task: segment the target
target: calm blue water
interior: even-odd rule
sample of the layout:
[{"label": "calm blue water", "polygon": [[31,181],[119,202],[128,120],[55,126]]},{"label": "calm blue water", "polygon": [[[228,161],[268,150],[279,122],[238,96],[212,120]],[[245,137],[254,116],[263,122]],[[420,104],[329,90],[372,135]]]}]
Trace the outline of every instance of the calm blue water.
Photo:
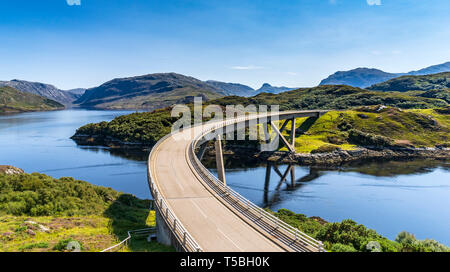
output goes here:
[{"label": "calm blue water", "polygon": [[[272,168],[267,190],[264,190],[266,178],[266,166],[231,168],[227,169],[227,183],[234,189],[258,205],[276,209],[284,208],[311,216],[319,216],[329,221],[339,221],[350,218],[371,228],[392,239],[403,229],[413,233],[419,238],[433,238],[450,246],[450,173],[448,164],[423,161],[413,162],[375,163],[335,170],[312,170],[307,167],[295,166],[295,187],[290,187],[285,183],[279,184],[280,178]],[[131,153],[99,148],[78,147],[70,138],[78,127],[88,123],[112,120],[116,116],[131,113],[126,111],[109,111],[67,110],[63,111],[28,113],[4,116],[0,116],[0,164],[14,165],[23,169],[27,172],[41,172],[57,178],[68,176],[136,195],[141,198],[150,198],[146,177],[146,152]],[[280,165],[279,170],[283,175],[288,165]],[[290,175],[287,182],[291,184]]]},{"label": "calm blue water", "polygon": [[111,187],[119,191],[131,193],[141,198],[150,198],[150,194],[146,180],[146,166],[145,161],[132,160],[115,155],[104,149],[79,148],[70,138],[80,126],[93,122],[108,121],[118,116],[131,113],[127,111],[66,110],[62,111],[25,113],[5,116],[0,115],[0,164],[12,165],[24,169],[27,173],[40,172],[57,178],[67,176],[104,186]]},{"label": "calm blue water", "polygon": [[[272,168],[269,184],[266,191],[266,166],[243,168],[227,169],[226,176],[228,185],[236,191],[258,205],[276,210],[284,208],[310,216],[318,216],[330,222],[336,222],[345,219],[352,219],[361,224],[374,229],[379,233],[391,239],[395,239],[396,235],[403,230],[414,233],[418,239],[432,238],[450,246],[450,167],[448,163],[438,163],[426,161],[374,163],[360,167],[350,167],[338,170],[312,170],[308,167],[295,166],[295,186],[292,186],[290,173],[287,177],[287,182],[280,183],[281,178]],[[279,170],[283,175],[289,165],[280,165]]]}]

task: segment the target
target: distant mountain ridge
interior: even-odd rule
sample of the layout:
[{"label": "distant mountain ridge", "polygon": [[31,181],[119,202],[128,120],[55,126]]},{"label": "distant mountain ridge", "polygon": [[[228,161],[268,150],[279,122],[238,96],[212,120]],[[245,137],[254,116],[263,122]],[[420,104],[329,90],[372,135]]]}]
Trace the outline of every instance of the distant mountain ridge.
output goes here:
[{"label": "distant mountain ridge", "polygon": [[58,102],[62,104],[67,106],[72,105],[70,104],[81,96],[81,89],[77,89],[75,92],[65,91],[59,89],[52,85],[38,82],[32,82],[21,80],[14,79],[10,81],[0,81],[0,86],[8,86],[23,92],[34,94],[45,97]]},{"label": "distant mountain ridge", "polygon": [[182,103],[188,103],[192,102],[194,97],[198,96],[202,97],[204,101],[215,99],[225,96],[240,96],[247,97],[256,95],[261,92],[278,93],[291,90],[294,88],[280,87],[274,87],[267,83],[257,90],[245,85],[236,83],[229,83],[211,80],[203,81],[192,77],[174,73],[158,73],[140,76],[114,79],[94,88],[89,89],[78,99],[74,103],[81,107],[89,107],[103,109],[141,109],[152,110]]},{"label": "distant mountain ridge", "polygon": [[364,88],[395,78],[406,75],[425,75],[438,73],[445,72],[450,72],[450,61],[442,64],[431,66],[417,71],[413,71],[406,73],[388,73],[378,69],[364,68],[359,68],[347,71],[339,71],[331,75],[327,78],[321,81],[319,85],[347,85],[357,87]]},{"label": "distant mountain ridge", "polygon": [[228,83],[212,80],[209,80],[204,82],[218,89],[220,89],[224,91],[228,95],[234,95],[246,97],[252,96],[258,93],[252,88],[248,86],[242,84],[236,83]]},{"label": "distant mountain ridge", "polygon": [[200,96],[207,100],[218,98],[227,95],[225,91],[192,77],[182,75],[175,73],[158,73],[140,76],[114,79],[94,88],[89,89],[74,103],[82,107],[88,107],[106,109],[145,109],[150,110],[170,106],[177,103],[183,103],[191,100],[196,96]]},{"label": "distant mountain ridge", "polygon": [[284,92],[294,90],[299,88],[292,88],[281,86],[283,87],[277,87],[273,86],[268,83],[264,83],[260,89],[256,90],[257,95],[258,94],[261,93],[267,93],[278,94]]}]

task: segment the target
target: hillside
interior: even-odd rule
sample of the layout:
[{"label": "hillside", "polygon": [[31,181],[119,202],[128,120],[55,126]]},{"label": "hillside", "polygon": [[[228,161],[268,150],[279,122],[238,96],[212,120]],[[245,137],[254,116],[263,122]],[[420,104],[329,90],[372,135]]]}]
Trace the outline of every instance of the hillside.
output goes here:
[{"label": "hillside", "polygon": [[[127,231],[132,230],[146,228],[155,224],[155,216],[153,211],[149,212],[149,201],[137,199],[133,196],[120,193],[109,188],[94,185],[68,177],[57,179],[38,173],[28,174],[16,174],[8,175],[0,173],[0,251],[66,251],[67,242],[74,241],[79,242],[82,251],[99,251],[116,244],[127,236]],[[163,246],[154,242],[147,243],[144,237],[140,239],[134,237],[132,243],[124,250],[128,251],[171,251],[170,247]]]},{"label": "hillside", "polygon": [[389,80],[385,82],[373,85],[368,89],[372,90],[381,91],[396,91],[400,92],[413,91],[426,91],[433,90],[450,89],[450,72],[441,73],[428,75],[414,76],[404,76],[397,78]]},{"label": "hillside", "polygon": [[32,111],[40,111],[55,110],[64,109],[64,105],[52,100],[37,95],[19,91],[13,88],[9,87],[0,87],[0,113],[12,113]]},{"label": "hillside", "polygon": [[444,100],[410,96],[405,94],[395,93],[389,93],[373,91],[369,91],[358,88],[342,85],[326,85],[312,88],[307,88],[290,91],[279,94],[271,94],[263,93],[250,98],[234,97],[236,96],[226,97],[211,101],[208,103],[223,105],[221,106],[240,104],[247,105],[251,104],[258,105],[280,105],[280,110],[307,109],[347,109],[353,107],[373,105],[381,105],[392,106],[402,108],[419,108],[442,107],[448,105]]},{"label": "hillside", "polygon": [[144,109],[151,110],[166,107],[178,103],[188,103],[192,101],[194,96],[201,96],[205,100],[214,99],[225,95],[225,92],[197,79],[174,73],[160,73],[134,77],[115,79],[95,88],[88,89],[75,103],[82,107],[106,109]]},{"label": "hillside", "polygon": [[0,86],[8,86],[16,89],[23,92],[34,94],[56,101],[64,105],[69,106],[74,101],[82,95],[78,93],[80,90],[74,92],[64,91],[59,89],[52,85],[36,82],[31,82],[20,80],[12,80],[10,81],[0,81]]},{"label": "hillside", "polygon": [[[321,117],[309,127],[306,133],[302,133],[296,139],[296,148],[299,153],[312,153],[329,152],[337,149],[352,150],[358,147],[367,147],[371,146],[380,147],[450,147],[450,121],[449,108],[440,110],[438,109],[423,109],[401,110],[396,108],[377,106],[363,106],[351,110],[337,111],[330,111]],[[303,131],[307,123],[303,123],[307,118],[298,119],[297,131]]]},{"label": "hillside", "polygon": [[364,88],[395,78],[405,75],[425,75],[438,73],[445,72],[450,72],[450,61],[442,64],[431,66],[417,71],[413,71],[406,73],[388,73],[381,70],[376,69],[364,68],[359,68],[347,71],[341,71],[337,72],[325,79],[321,81],[320,85],[347,85],[357,87]]},{"label": "hillside", "polygon": [[228,95],[233,95],[245,97],[253,96],[253,95],[257,94],[255,90],[252,88],[248,86],[242,84],[236,83],[228,83],[217,81],[211,80],[207,80],[206,83],[218,89],[220,89],[227,93],[225,94]]}]

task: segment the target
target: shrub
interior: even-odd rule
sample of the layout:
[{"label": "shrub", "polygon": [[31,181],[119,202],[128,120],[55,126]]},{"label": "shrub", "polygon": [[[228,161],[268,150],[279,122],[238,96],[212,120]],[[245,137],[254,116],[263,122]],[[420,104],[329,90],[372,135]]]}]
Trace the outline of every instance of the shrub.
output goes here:
[{"label": "shrub", "polygon": [[28,250],[36,248],[48,248],[49,246],[50,245],[46,242],[41,242],[39,243],[34,243],[25,245],[20,247],[19,250]]},{"label": "shrub", "polygon": [[69,244],[69,243],[73,242],[77,243],[80,247],[80,249],[83,249],[82,243],[71,238],[66,238],[68,239],[63,239],[59,241],[58,242],[53,248],[53,250],[62,251],[66,251]]},{"label": "shrub", "polygon": [[338,243],[332,245],[330,250],[334,252],[357,252],[357,251],[354,247],[350,245],[346,245]]},{"label": "shrub", "polygon": [[64,216],[99,214],[105,210],[120,194],[112,189],[93,185],[83,181],[74,180],[73,178],[63,178],[57,179],[41,174],[36,173],[32,174],[6,175],[0,174],[0,212],[19,216],[23,215],[32,216]]}]

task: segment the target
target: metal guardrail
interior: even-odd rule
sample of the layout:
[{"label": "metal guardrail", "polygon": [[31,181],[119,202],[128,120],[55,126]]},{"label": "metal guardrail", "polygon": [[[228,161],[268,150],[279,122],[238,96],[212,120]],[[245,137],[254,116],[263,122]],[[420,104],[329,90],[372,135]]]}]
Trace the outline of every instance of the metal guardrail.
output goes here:
[{"label": "metal guardrail", "polygon": [[117,244],[101,251],[102,252],[114,252],[119,250],[126,246],[128,246],[131,240],[132,236],[133,235],[138,236],[154,234],[156,232],[156,228],[148,228],[144,229],[134,230],[128,231],[128,236],[124,240]]},{"label": "metal guardrail", "polygon": [[[216,125],[208,129],[206,129],[191,143],[189,151],[189,159],[198,172],[202,174],[203,178],[214,191],[224,200],[271,235],[284,244],[296,251],[314,251],[325,252],[322,242],[318,241],[297,229],[293,227],[261,208],[257,206],[224,184],[207,169],[200,161],[195,154],[195,149],[198,143],[204,136],[228,125],[235,123],[244,122],[259,117],[255,115],[226,120],[219,125]],[[296,112],[284,112],[280,114],[275,115],[285,115],[294,113]],[[269,117],[270,115],[265,116]]]},{"label": "metal guardrail", "polygon": [[[148,173],[148,179],[152,195],[153,195],[154,201],[160,212],[161,217],[165,220],[166,224],[170,229],[172,233],[177,239],[179,244],[185,251],[190,252],[199,252],[203,251],[202,249],[190,234],[186,230],[179,219],[175,215],[171,210],[166,202],[159,192],[154,180],[151,169],[151,161],[149,158],[148,164],[147,175]],[[149,156],[150,159],[154,153],[156,153],[160,145],[167,139],[172,136],[172,134],[168,134],[161,139],[153,148]]]}]

